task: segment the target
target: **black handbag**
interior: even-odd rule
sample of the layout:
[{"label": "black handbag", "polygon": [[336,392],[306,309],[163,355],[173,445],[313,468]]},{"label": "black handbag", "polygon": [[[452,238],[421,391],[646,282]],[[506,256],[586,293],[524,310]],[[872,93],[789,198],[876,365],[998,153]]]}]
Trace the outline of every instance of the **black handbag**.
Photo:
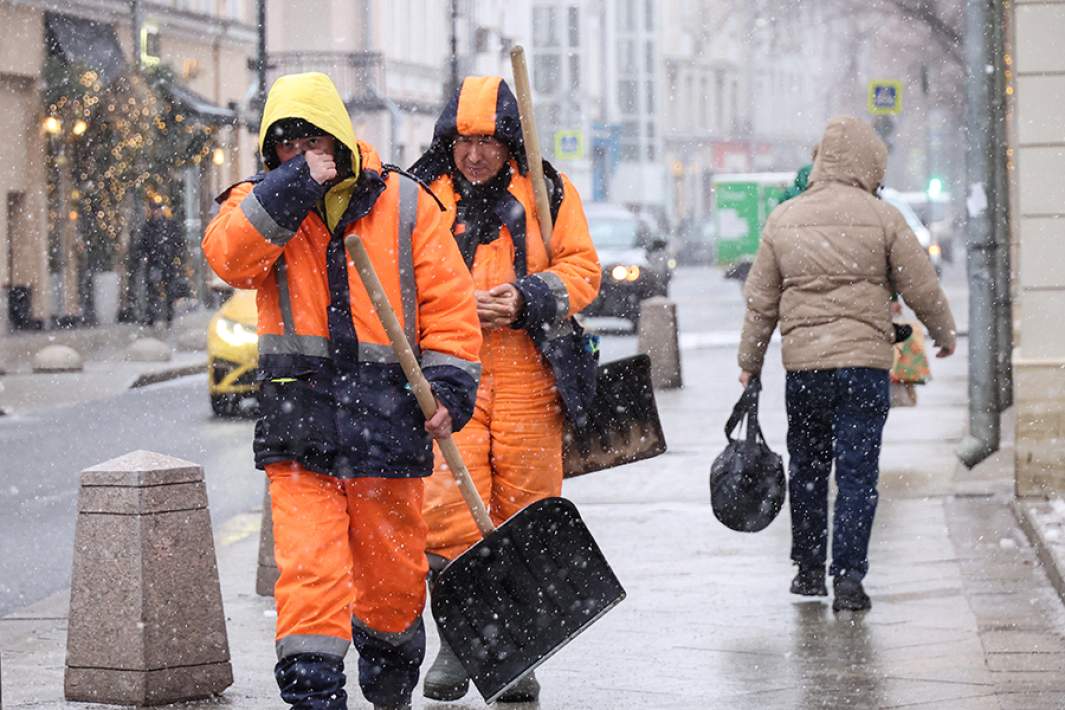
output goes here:
[{"label": "black handbag", "polygon": [[[715,517],[730,529],[742,532],[757,532],[767,527],[775,518],[783,506],[786,493],[786,481],[782,458],[771,450],[766,443],[757,418],[759,393],[761,389],[760,380],[753,376],[725,425],[725,433],[728,443],[725,449],[713,462],[710,475],[711,506]],[[734,439],[732,434],[746,417],[746,434],[744,439]]]}]

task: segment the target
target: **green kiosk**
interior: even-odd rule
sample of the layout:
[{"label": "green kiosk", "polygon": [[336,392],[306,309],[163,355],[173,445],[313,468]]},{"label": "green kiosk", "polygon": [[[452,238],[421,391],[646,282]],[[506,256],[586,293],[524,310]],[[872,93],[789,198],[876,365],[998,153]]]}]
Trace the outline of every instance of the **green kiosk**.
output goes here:
[{"label": "green kiosk", "polygon": [[716,264],[729,267],[752,262],[757,251],[763,227],[770,213],[780,202],[785,191],[794,179],[794,173],[747,173],[743,174],[719,174],[712,178],[712,208],[717,235],[715,248]]}]

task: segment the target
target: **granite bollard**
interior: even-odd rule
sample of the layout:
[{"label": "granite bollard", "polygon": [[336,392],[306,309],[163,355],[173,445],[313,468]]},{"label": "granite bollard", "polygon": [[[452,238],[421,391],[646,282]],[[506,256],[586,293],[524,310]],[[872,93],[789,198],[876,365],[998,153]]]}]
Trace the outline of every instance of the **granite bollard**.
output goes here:
[{"label": "granite bollard", "polygon": [[274,543],[271,500],[269,490],[269,482],[267,481],[264,493],[263,507],[258,554],[258,562],[256,578],[256,593],[261,596],[274,596],[274,590],[279,574],[274,555]]},{"label": "granite bollard", "polygon": [[82,471],[78,504],[65,670],[66,700],[127,705],[155,705],[207,697],[220,693],[233,682],[218,571],[202,469],[196,464],[148,451],[136,451]]},{"label": "granite bollard", "polygon": [[681,365],[677,331],[676,304],[665,297],[652,297],[641,302],[638,330],[638,352],[649,354],[651,361],[651,376],[653,386],[657,389],[670,389],[682,387]]}]

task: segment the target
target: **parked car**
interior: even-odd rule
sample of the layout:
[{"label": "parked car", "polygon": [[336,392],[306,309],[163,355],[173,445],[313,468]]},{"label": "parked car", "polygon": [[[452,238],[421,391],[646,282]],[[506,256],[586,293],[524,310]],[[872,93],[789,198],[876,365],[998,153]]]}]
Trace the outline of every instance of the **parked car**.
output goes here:
[{"label": "parked car", "polygon": [[881,190],[881,198],[901,212],[911,230],[927,253],[937,273],[941,273],[943,260],[942,250],[939,244],[933,237],[932,233],[916,214],[914,210],[898,191],[888,188]]},{"label": "parked car", "polygon": [[714,264],[716,235],[716,225],[712,219],[706,219],[701,221],[688,221],[677,233],[677,261],[682,264],[697,264],[710,265]]},{"label": "parked car", "polygon": [[667,239],[647,222],[623,207],[611,204],[597,203],[585,206],[591,236],[598,253],[603,273],[600,292],[596,300],[583,311],[584,315],[618,317],[630,320],[635,326],[638,322],[640,301],[651,297],[667,295],[675,261],[669,252]]},{"label": "parked car", "polygon": [[208,386],[211,406],[215,416],[233,416],[249,412],[255,408],[255,397],[258,387],[255,380],[258,356],[256,292],[246,290],[236,290],[223,304],[211,319],[208,328],[207,346],[208,364]]}]

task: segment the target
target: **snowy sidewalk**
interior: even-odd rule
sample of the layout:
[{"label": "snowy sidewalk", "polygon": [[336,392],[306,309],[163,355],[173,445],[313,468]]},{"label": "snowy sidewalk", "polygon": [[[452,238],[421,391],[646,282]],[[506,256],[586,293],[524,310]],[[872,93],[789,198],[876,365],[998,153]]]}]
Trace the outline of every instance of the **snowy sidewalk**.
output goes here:
[{"label": "snowy sidewalk", "polygon": [[[169,330],[129,324],[112,324],[89,328],[77,328],[13,334],[0,337],[0,415],[22,414],[48,407],[69,405],[111,397],[148,378],[156,382],[206,369],[206,327],[210,314],[205,311],[197,311],[177,319]],[[69,373],[33,373],[32,368],[33,355],[44,347],[55,344],[71,347],[82,356],[84,371]],[[135,362],[127,359],[126,349],[139,338],[154,338],[171,345],[172,357],[169,362]]]},{"label": "snowy sidewalk", "polygon": [[[629,598],[537,671],[543,686],[540,708],[718,708],[762,710],[769,708],[1055,708],[1065,706],[1065,610],[1010,509],[1011,480],[1002,455],[970,473],[958,466],[952,452],[965,427],[965,354],[936,364],[936,381],[922,390],[918,408],[893,411],[887,427],[880,502],[867,581],[874,608],[865,615],[833,615],[829,601],[789,596],[788,513],[760,534],[746,535],[725,530],[710,513],[707,480],[710,463],[723,446],[722,425],[738,393],[733,348],[704,339],[683,351],[686,388],[657,394],[670,451],[660,458],[568,481],[564,493],[575,502],[627,590]],[[215,531],[235,683],[217,703],[239,708],[279,708],[273,676],[272,600],[254,595],[259,512],[252,511],[229,520]],[[61,594],[0,621],[4,707],[62,707],[66,598]],[[783,377],[775,349],[764,377],[763,426],[774,449],[784,452]],[[428,704],[416,694],[415,708],[478,708],[484,705],[473,690],[462,702]],[[355,655],[348,655],[350,708],[366,708],[354,680]],[[632,339],[611,344],[607,359],[626,354]],[[429,657],[437,645],[430,631]]]}]

